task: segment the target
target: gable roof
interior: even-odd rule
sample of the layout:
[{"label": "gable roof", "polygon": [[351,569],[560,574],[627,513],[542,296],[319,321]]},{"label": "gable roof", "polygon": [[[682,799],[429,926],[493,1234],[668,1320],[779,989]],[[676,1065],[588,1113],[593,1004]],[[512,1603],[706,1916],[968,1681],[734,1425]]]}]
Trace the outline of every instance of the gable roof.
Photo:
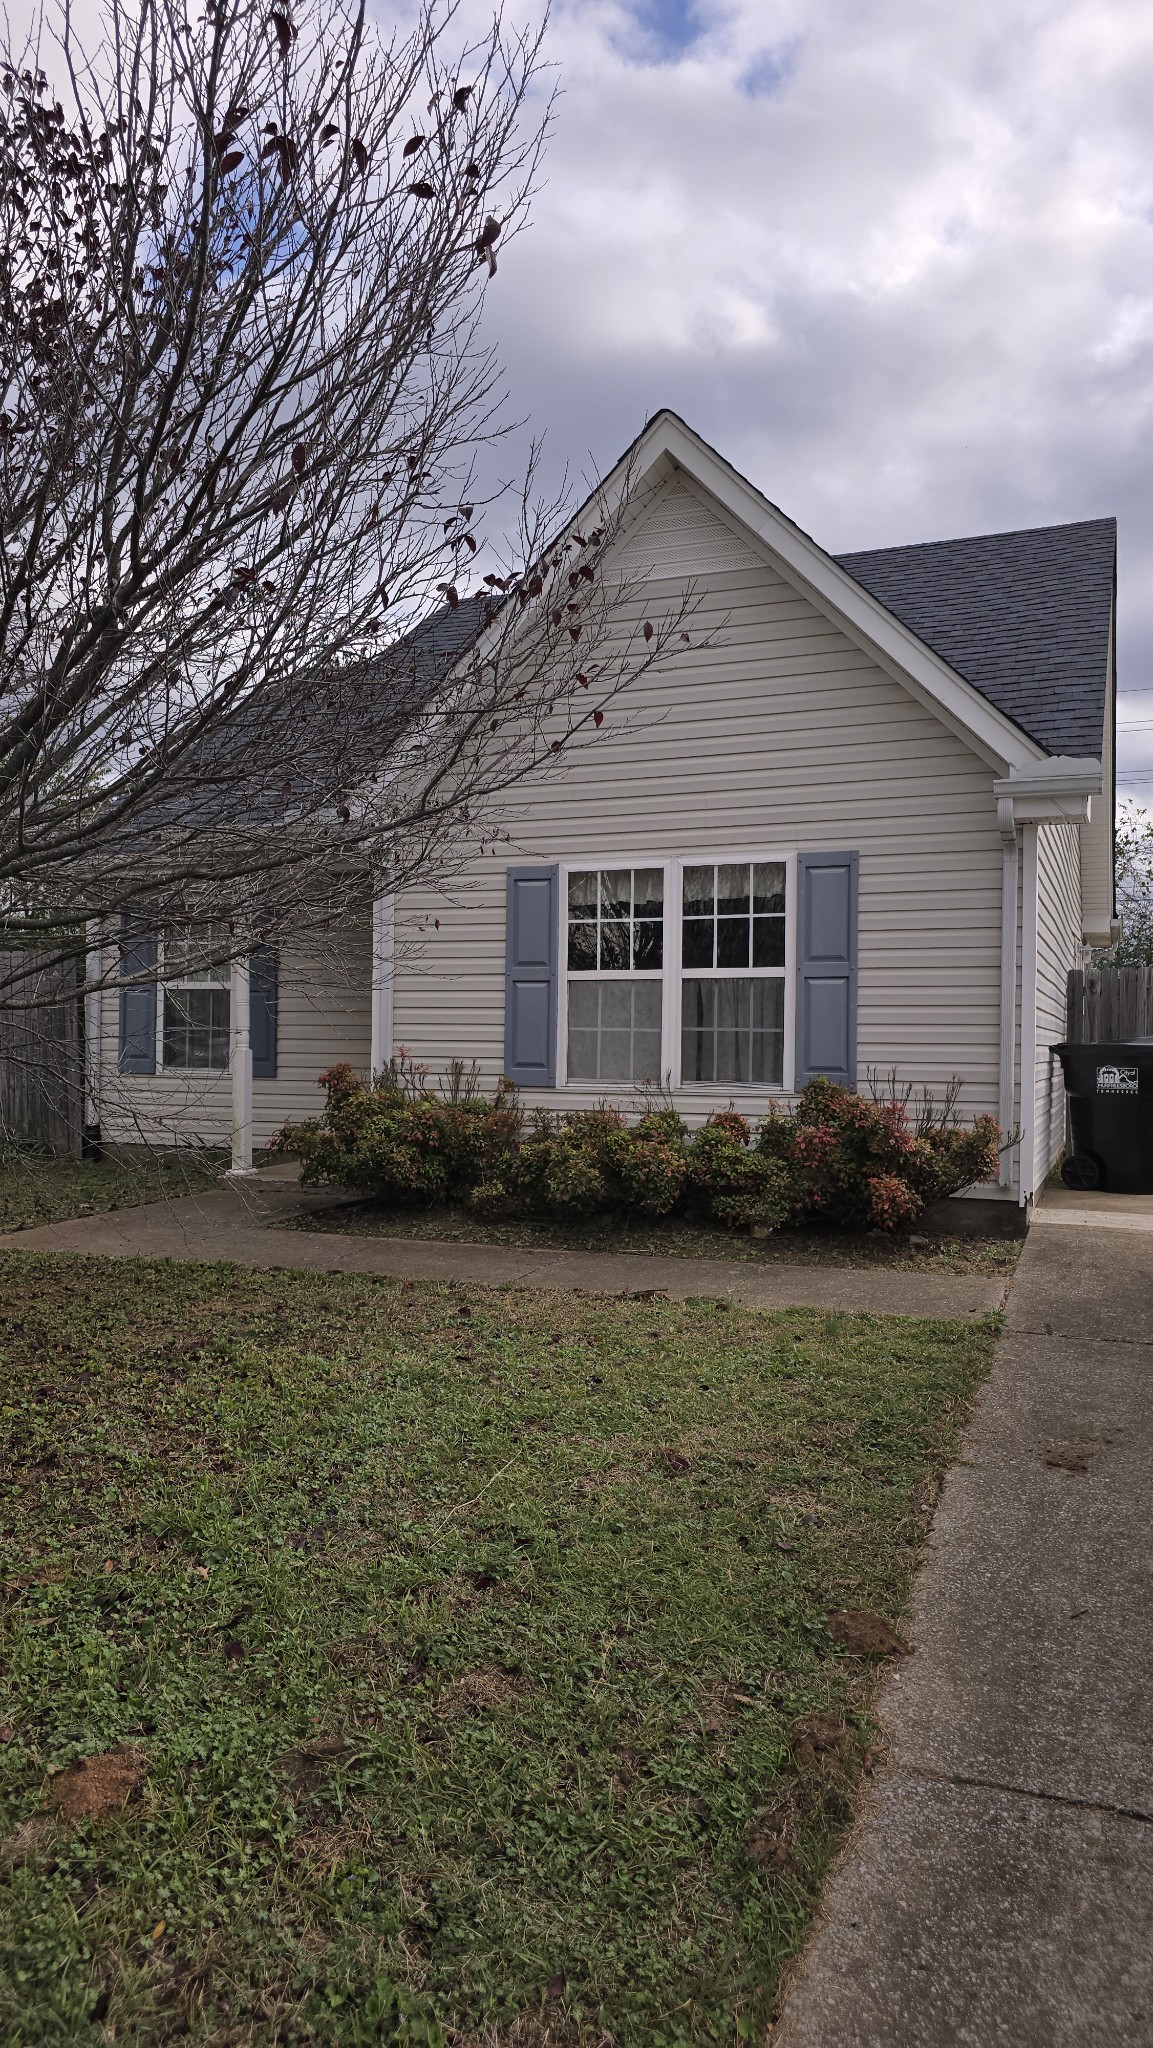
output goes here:
[{"label": "gable roof", "polygon": [[1116,538],[1116,520],[1104,519],[846,554],[834,558],[852,577],[1051,754],[1101,756],[1108,691]]}]

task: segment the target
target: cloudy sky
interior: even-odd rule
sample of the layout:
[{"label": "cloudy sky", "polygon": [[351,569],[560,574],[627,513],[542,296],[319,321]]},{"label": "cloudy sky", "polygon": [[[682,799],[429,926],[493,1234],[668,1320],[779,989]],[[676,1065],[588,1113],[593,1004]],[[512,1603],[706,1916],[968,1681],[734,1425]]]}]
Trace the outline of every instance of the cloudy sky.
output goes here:
[{"label": "cloudy sky", "polygon": [[670,404],[831,551],[1116,514],[1120,523],[1122,790],[1153,804],[1153,7],[1145,0],[555,0],[550,49],[562,95],[533,230],[509,250],[490,298],[490,330],[500,343],[517,409],[546,434],[551,470],[603,471],[657,408]]}]

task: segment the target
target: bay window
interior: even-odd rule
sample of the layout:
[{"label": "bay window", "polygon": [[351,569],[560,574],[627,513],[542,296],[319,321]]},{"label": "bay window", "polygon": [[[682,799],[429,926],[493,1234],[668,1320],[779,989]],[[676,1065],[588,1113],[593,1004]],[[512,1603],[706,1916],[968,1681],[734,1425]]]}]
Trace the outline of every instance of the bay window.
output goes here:
[{"label": "bay window", "polygon": [[693,859],[624,865],[574,864],[563,871],[561,1024],[567,1082],[623,1087],[653,1085],[725,1089],[785,1087],[791,1058],[790,1004],[785,997],[792,957],[792,864],[788,858]]}]

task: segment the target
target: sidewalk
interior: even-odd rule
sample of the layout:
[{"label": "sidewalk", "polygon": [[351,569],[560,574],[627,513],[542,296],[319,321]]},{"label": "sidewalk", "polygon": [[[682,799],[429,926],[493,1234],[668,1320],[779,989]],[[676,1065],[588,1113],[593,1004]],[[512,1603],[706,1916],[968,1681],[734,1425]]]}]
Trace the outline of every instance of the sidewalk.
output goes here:
[{"label": "sidewalk", "polygon": [[880,1708],[891,1751],[827,1892],[822,1912],[771,2041],[778,2048],[1150,2048],[1153,2025],[1153,1244],[1135,1229],[1082,1226],[1033,1228],[1013,1287],[993,1374],[942,1497],[910,1630],[918,1652],[891,1677]]},{"label": "sidewalk", "polygon": [[332,1190],[301,1191],[293,1167],[280,1165],[213,1192],[0,1235],[0,1249],[237,1263],[248,1267],[368,1273],[434,1281],[624,1293],[654,1292],[672,1298],[707,1295],[762,1309],[798,1307],[919,1317],[969,1320],[999,1311],[1006,1295],[1006,1278],[727,1261],[626,1253],[569,1252],[279,1229],[275,1226],[306,1210],[335,1206]]}]

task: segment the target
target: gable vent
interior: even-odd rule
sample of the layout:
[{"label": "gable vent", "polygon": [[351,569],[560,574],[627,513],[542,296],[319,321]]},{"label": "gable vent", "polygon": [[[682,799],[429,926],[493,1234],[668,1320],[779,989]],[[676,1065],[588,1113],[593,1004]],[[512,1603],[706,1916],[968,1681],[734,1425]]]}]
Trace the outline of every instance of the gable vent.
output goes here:
[{"label": "gable vent", "polygon": [[649,572],[658,577],[680,576],[763,566],[751,548],[708,509],[704,503],[685,487],[676,484],[657,501],[653,508],[623,540],[613,566],[630,575]]}]

